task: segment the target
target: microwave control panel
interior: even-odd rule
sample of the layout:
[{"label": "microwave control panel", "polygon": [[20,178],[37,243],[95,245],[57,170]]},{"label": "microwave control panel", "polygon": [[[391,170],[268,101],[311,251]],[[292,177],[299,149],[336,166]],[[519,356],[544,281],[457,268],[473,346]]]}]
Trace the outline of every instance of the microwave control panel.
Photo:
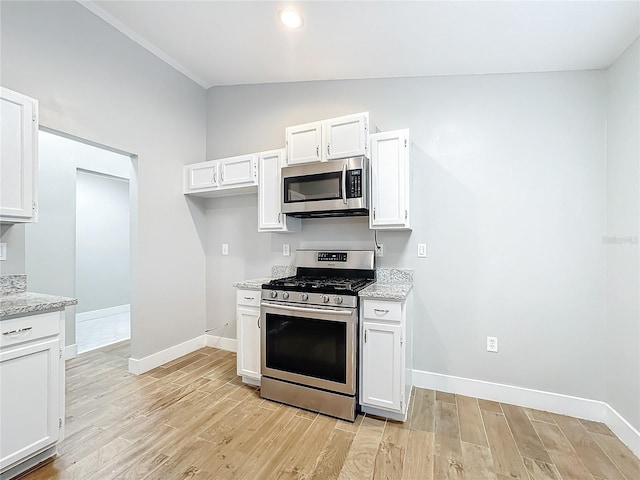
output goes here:
[{"label": "microwave control panel", "polygon": [[346,198],[362,198],[362,169],[355,169],[353,170],[347,170],[347,193]]}]

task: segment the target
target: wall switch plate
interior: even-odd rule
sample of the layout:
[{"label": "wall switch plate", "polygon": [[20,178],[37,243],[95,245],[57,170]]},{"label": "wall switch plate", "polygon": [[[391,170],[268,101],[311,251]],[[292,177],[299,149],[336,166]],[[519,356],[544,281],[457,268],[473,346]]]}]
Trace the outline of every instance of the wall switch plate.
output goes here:
[{"label": "wall switch plate", "polygon": [[427,254],[427,247],[426,243],[419,243],[417,246],[417,256],[420,258],[426,258]]},{"label": "wall switch plate", "polygon": [[384,256],[384,245],[382,244],[378,244],[376,245],[375,246],[375,256],[382,257]]},{"label": "wall switch plate", "polygon": [[290,256],[290,244],[283,244],[282,255],[285,256]]},{"label": "wall switch plate", "polygon": [[487,351],[490,352],[497,353],[498,351],[498,341],[497,337],[492,337],[488,336],[487,339]]},{"label": "wall switch plate", "polygon": [[5,261],[6,259],[7,250],[6,243],[0,243],[0,261]]},{"label": "wall switch plate", "polygon": [[228,255],[229,251],[229,245],[225,243],[223,243],[222,246],[222,255]]}]

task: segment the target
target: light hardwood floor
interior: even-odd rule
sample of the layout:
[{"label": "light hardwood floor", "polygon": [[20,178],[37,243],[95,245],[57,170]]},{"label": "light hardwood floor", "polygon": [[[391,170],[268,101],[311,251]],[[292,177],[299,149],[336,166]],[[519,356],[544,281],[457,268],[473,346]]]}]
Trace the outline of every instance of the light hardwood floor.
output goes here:
[{"label": "light hardwood floor", "polygon": [[211,348],[204,348],[138,377],[126,372],[129,342],[86,353],[67,363],[67,403],[66,434],[57,460],[23,477],[29,480],[62,479],[120,480],[219,479],[378,479],[567,480],[640,480],[640,462],[603,424],[447,393],[416,389],[411,403],[410,420],[403,424],[361,415],[354,424],[261,399],[257,389],[243,385],[235,374],[235,354]]}]

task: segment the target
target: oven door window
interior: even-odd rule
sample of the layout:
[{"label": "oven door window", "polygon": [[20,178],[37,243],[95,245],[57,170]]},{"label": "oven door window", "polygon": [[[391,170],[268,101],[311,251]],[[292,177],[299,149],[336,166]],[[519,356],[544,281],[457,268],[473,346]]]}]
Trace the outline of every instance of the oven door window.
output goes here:
[{"label": "oven door window", "polygon": [[284,203],[290,203],[342,199],[342,171],[304,176],[292,177],[284,177]]},{"label": "oven door window", "polygon": [[269,368],[322,379],[340,383],[346,383],[347,367],[346,351],[347,329],[347,323],[272,314],[266,314],[266,366]]}]

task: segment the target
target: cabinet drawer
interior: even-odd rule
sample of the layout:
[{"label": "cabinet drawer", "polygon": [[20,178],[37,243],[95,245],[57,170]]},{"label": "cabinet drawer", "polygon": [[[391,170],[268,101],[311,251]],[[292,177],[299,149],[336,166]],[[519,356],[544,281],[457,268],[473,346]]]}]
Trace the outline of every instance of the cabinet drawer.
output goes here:
[{"label": "cabinet drawer", "polygon": [[56,311],[43,314],[34,315],[5,320],[0,321],[0,347],[5,347],[56,335],[60,334],[60,312]]},{"label": "cabinet drawer", "polygon": [[261,290],[237,290],[237,305],[251,306],[260,308],[261,294]]},{"label": "cabinet drawer", "polygon": [[364,300],[364,317],[368,319],[391,321],[401,321],[402,316],[401,311],[401,302],[377,301]]}]

